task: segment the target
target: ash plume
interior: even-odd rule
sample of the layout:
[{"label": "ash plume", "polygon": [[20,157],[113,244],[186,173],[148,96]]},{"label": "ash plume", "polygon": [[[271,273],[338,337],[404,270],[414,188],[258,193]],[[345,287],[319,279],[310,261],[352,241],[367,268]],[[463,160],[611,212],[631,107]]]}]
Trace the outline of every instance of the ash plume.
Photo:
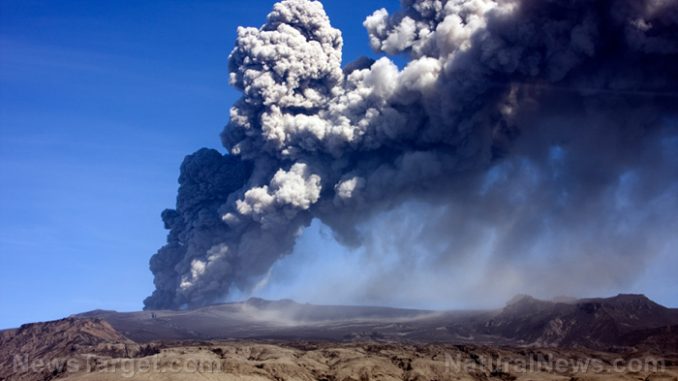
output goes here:
[{"label": "ash plume", "polygon": [[[402,268],[378,282],[385,291],[406,271],[407,256],[417,255],[444,268],[485,248],[495,263],[489,275],[512,263],[540,271],[529,279],[547,284],[555,290],[588,281],[590,287],[627,284],[678,229],[678,106],[678,0],[402,0],[402,9],[394,14],[379,9],[364,21],[371,46],[378,52],[407,55],[409,61],[401,71],[389,58],[363,59],[342,68],[342,32],[332,27],[320,1],[285,0],[276,5],[261,28],[238,28],[235,46],[229,58],[230,82],[244,94],[233,106],[222,139],[227,155],[206,148],[186,157],[182,165],[176,209],[163,212],[169,242],[150,259],[156,290],[144,301],[147,309],[203,305],[222,299],[235,289],[249,292],[278,260],[293,250],[296,237],[316,218],[332,229],[337,241],[350,247],[372,247],[374,241],[396,240],[393,228],[371,230],[368,222],[409,202],[423,203],[432,215],[418,215],[412,244],[425,248],[408,254],[401,246]],[[534,258],[548,260],[549,266],[534,265]]]}]

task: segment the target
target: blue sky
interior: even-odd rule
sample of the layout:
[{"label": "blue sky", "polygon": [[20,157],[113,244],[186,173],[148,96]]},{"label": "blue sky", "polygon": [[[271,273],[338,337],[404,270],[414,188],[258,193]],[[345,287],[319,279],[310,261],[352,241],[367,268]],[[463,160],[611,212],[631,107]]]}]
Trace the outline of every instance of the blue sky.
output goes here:
[{"label": "blue sky", "polygon": [[[184,156],[201,147],[221,148],[218,136],[227,121],[229,106],[240,95],[228,86],[226,62],[238,25],[260,26],[274,1],[160,1],[138,2],[1,0],[0,5],[0,305],[0,328],[31,321],[51,319],[94,308],[129,310],[142,308],[142,301],[153,289],[148,259],[166,239],[159,211],[174,204],[179,165]],[[335,25],[344,31],[346,61],[370,53],[362,19],[378,7],[397,7],[397,0],[371,0],[345,6],[345,2],[331,1],[325,6]]]},{"label": "blue sky", "polygon": [[[0,329],[32,321],[53,319],[96,308],[134,310],[142,308],[142,300],[154,289],[147,259],[164,243],[166,233],[158,214],[174,204],[179,164],[185,155],[203,147],[221,148],[218,135],[227,121],[228,109],[239,94],[228,86],[226,61],[238,25],[260,26],[274,1],[151,1],[143,2],[0,0],[0,311]],[[304,293],[323,270],[346,268],[359,264],[355,253],[345,255],[316,224],[300,243],[300,254],[286,261],[302,260],[320,247],[328,256],[314,258],[301,273],[276,276],[293,278],[288,289],[263,291],[263,296],[284,297],[287,292],[312,298],[312,293]],[[398,0],[326,1],[326,8],[334,26],[344,31],[344,62],[370,53],[362,19],[379,7],[397,8]],[[667,272],[659,267],[636,285],[665,304],[678,305]]]}]

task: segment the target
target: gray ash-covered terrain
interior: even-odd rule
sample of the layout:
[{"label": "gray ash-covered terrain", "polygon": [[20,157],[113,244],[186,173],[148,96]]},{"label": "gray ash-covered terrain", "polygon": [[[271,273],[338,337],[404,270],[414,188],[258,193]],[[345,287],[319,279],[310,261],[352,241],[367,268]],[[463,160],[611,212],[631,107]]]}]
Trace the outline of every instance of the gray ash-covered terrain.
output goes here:
[{"label": "gray ash-covered terrain", "polygon": [[659,349],[668,350],[672,347],[663,345],[678,333],[678,310],[662,306],[641,295],[620,295],[609,298],[585,299],[558,301],[545,301],[526,296],[517,296],[501,310],[463,311],[440,311],[358,306],[334,306],[302,304],[290,300],[270,301],[254,298],[243,302],[220,304],[180,311],[168,310],[134,312],[94,311],[76,315],[81,318],[92,317],[104,320],[130,339],[141,342],[157,340],[267,339],[340,340],[369,339],[394,341],[475,343],[513,345],[582,347],[606,350],[615,348],[651,345]]},{"label": "gray ash-covered terrain", "polygon": [[[219,304],[194,309],[127,312],[95,310],[52,322],[26,324],[0,333],[0,380],[115,380],[119,379],[172,380],[212,379],[217,380],[617,380],[675,380],[678,375],[678,309],[665,308],[642,295],[619,295],[610,298],[546,301],[526,296],[516,297],[502,309],[479,311],[439,311],[359,306],[332,306],[301,304],[289,300],[271,301],[253,298],[243,302]],[[562,369],[552,367],[556,359],[568,365]],[[209,364],[209,369],[195,369],[196,364]],[[455,361],[467,362],[471,365],[460,368]],[[619,365],[632,364],[635,369]]]}]

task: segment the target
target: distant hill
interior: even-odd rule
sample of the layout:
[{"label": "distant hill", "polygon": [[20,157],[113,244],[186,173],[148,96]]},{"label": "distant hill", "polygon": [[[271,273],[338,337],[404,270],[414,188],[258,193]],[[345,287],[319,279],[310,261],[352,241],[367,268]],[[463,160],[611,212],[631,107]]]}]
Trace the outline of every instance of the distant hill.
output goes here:
[{"label": "distant hill", "polygon": [[511,302],[495,316],[484,323],[478,330],[486,334],[507,338],[517,344],[572,347],[576,346],[605,349],[643,344],[648,338],[661,335],[673,325],[678,324],[678,310],[664,307],[652,301],[643,295],[620,294],[614,297],[607,298],[582,299],[566,302],[558,302],[544,301],[525,296]]},{"label": "distant hill", "polygon": [[528,296],[517,296],[502,309],[486,311],[440,311],[358,306],[337,306],[300,304],[290,300],[270,301],[254,298],[243,302],[220,304],[183,311],[149,311],[122,313],[111,311],[93,311],[75,316],[100,318],[130,339],[140,342],[159,340],[260,339],[307,339],[340,340],[369,339],[403,341],[469,343],[556,347],[579,347],[603,349],[649,345],[664,350],[677,349],[668,345],[677,332],[672,326],[678,325],[678,310],[664,307],[641,295],[621,295],[609,298],[541,300]]}]

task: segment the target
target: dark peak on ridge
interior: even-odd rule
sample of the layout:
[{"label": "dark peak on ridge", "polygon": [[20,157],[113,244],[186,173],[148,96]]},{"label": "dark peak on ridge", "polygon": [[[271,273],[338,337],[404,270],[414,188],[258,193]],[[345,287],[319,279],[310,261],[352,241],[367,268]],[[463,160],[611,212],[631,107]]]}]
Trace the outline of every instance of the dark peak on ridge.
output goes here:
[{"label": "dark peak on ridge", "polygon": [[653,301],[649,298],[643,294],[624,294],[620,293],[615,296],[606,298],[584,298],[579,301],[599,301],[607,303],[630,304],[638,304],[636,305],[645,304],[651,304],[655,305],[660,306],[659,304]]},{"label": "dark peak on ridge", "polygon": [[88,311],[71,315],[69,317],[80,318],[95,317],[104,315],[117,313],[118,311],[114,310],[98,309]]},{"label": "dark peak on ridge", "polygon": [[517,313],[521,314],[530,311],[542,310],[551,308],[552,306],[556,305],[556,303],[549,301],[538,299],[529,295],[519,294],[510,299],[506,306],[502,310],[503,313]]},{"label": "dark peak on ridge", "polygon": [[621,320],[635,319],[654,320],[660,320],[667,315],[673,314],[672,310],[653,301],[644,295],[638,294],[620,294],[616,296],[608,298],[599,298],[581,299],[576,303],[577,307],[581,310],[592,312],[602,310],[613,316]]},{"label": "dark peak on ridge", "polygon": [[298,305],[300,304],[291,299],[269,300],[257,297],[251,297],[246,300],[240,303],[261,308],[262,307],[284,307]]},{"label": "dark peak on ridge", "polygon": [[538,299],[526,294],[518,294],[514,296],[506,303],[506,307],[513,305],[523,303],[528,303],[536,301],[538,301]]},{"label": "dark peak on ridge", "polygon": [[595,303],[602,305],[620,308],[641,309],[647,309],[658,308],[665,309],[667,308],[655,302],[643,294],[620,294],[612,297],[584,298],[579,299],[572,297],[560,296],[549,300],[539,299],[527,294],[519,294],[510,299],[504,308],[514,309],[520,307],[525,307],[541,305],[558,304],[568,304],[577,305]]}]

